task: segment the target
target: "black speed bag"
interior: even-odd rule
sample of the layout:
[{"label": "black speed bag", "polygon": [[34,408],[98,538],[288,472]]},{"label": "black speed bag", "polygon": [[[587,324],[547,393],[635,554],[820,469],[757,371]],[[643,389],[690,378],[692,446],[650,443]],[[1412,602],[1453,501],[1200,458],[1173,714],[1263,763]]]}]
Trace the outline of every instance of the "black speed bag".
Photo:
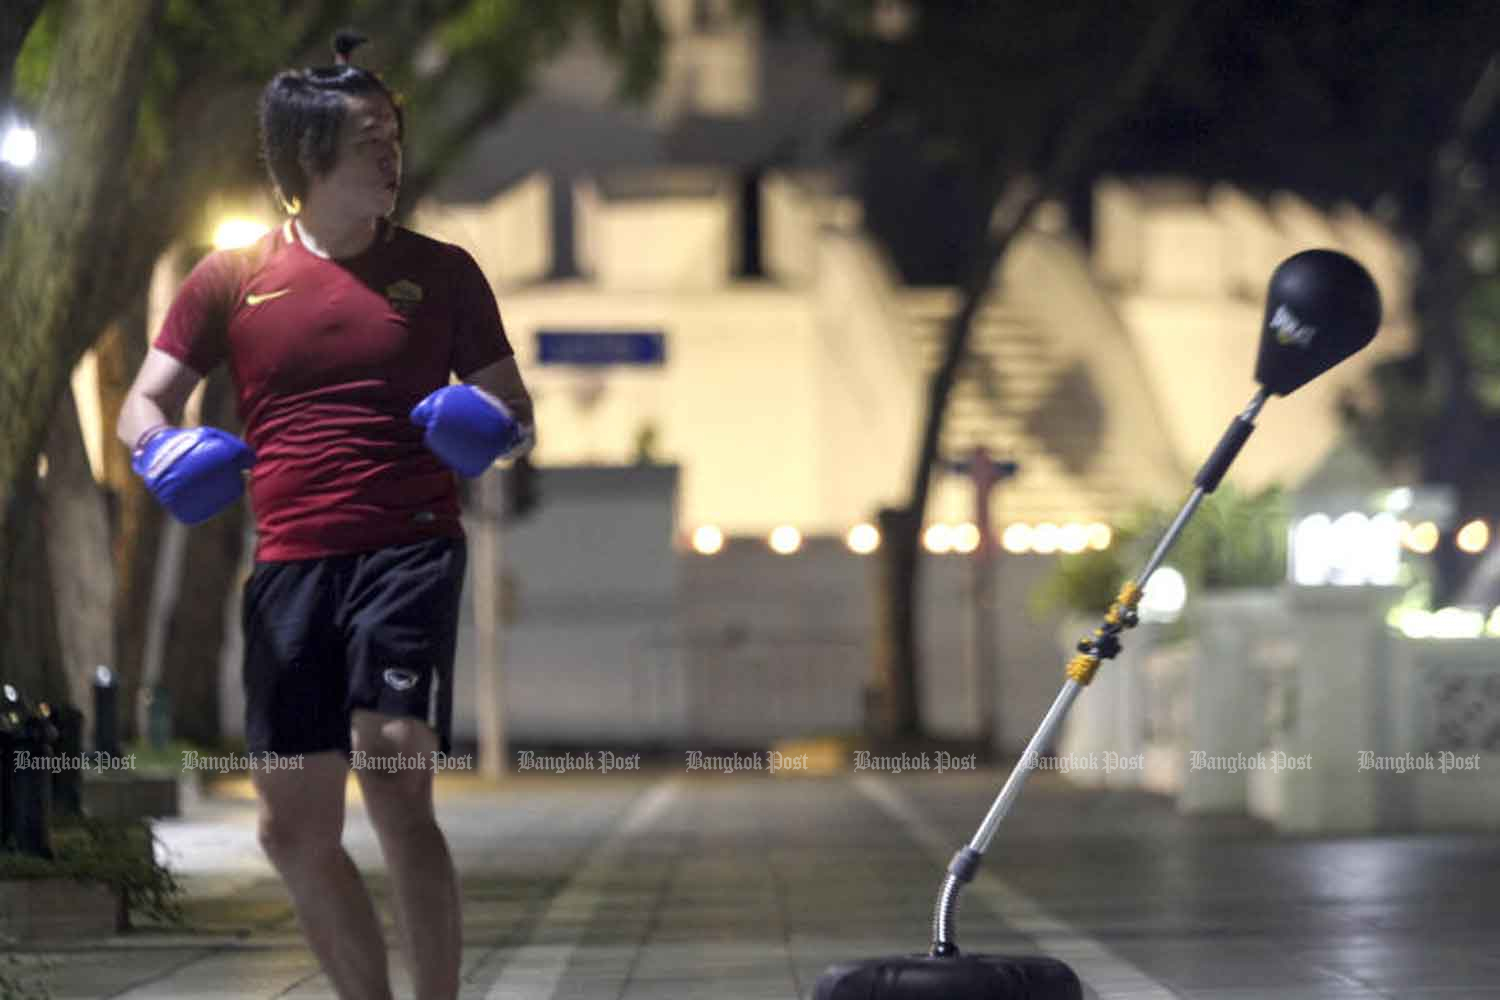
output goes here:
[{"label": "black speed bag", "polygon": [[1270,279],[1254,378],[1274,395],[1284,396],[1360,350],[1372,340],[1381,321],[1382,308],[1378,290],[1368,271],[1352,257],[1333,250],[1317,249],[1294,254],[1279,265]]}]

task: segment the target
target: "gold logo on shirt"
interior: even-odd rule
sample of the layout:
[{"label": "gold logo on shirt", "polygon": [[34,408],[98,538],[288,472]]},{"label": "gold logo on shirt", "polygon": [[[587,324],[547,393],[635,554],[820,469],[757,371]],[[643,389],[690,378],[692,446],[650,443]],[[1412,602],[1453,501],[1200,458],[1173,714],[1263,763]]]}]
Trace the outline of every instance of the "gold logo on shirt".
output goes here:
[{"label": "gold logo on shirt", "polygon": [[410,316],[422,302],[422,286],[412,280],[402,279],[392,285],[386,285],[386,297],[390,302],[390,306],[403,316]]},{"label": "gold logo on shirt", "polygon": [[423,289],[413,281],[403,279],[388,286],[385,290],[386,296],[393,308],[404,315],[414,311],[423,299]]},{"label": "gold logo on shirt", "polygon": [[266,293],[247,293],[245,300],[246,305],[253,307],[267,301],[275,299],[287,294],[291,291],[290,287]]}]

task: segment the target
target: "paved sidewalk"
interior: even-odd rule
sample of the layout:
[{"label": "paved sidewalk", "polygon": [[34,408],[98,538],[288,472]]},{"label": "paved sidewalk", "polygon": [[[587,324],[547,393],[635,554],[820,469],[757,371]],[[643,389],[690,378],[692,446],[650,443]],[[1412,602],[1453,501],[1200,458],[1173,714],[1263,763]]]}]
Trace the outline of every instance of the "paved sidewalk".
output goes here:
[{"label": "paved sidewalk", "polygon": [[[461,873],[465,903],[464,998],[793,998],[809,996],[817,974],[835,960],[923,950],[943,863],[973,833],[1004,773],[813,776],[705,775],[680,770],[630,775],[524,776],[497,787],[454,775],[441,779],[440,814]],[[1474,836],[1283,840],[1248,821],[1179,818],[1166,800],[1138,793],[1077,791],[1052,774],[1037,774],[1005,825],[959,916],[959,943],[968,951],[1053,954],[1071,963],[1097,998],[1340,999],[1364,998],[1500,998],[1500,957],[1491,945],[1500,923],[1500,843]],[[18,956],[23,963],[49,962],[48,983],[53,998],[309,998],[333,996],[298,932],[289,901],[255,844],[253,802],[218,798],[158,827],[189,890],[187,929],[155,929]],[[386,911],[379,853],[359,805],[352,801],[345,841]],[[397,996],[411,996],[388,923]]]}]

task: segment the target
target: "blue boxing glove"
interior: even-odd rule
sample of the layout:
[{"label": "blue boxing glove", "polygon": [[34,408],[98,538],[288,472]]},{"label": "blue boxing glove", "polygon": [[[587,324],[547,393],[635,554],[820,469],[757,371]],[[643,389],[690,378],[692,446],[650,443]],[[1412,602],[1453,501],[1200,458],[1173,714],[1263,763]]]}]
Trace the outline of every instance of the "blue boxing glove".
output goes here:
[{"label": "blue boxing glove", "polygon": [[238,438],[212,426],[189,429],[166,428],[150,433],[132,456],[132,467],[153,495],[177,520],[190,525],[206,520],[237,500],[244,490],[243,471],[255,462],[254,452]]},{"label": "blue boxing glove", "polygon": [[445,463],[465,477],[479,476],[497,459],[516,457],[529,448],[532,442],[531,429],[518,422],[505,407],[468,384],[445,386],[431,393],[411,411],[411,421],[425,428],[424,444]]}]

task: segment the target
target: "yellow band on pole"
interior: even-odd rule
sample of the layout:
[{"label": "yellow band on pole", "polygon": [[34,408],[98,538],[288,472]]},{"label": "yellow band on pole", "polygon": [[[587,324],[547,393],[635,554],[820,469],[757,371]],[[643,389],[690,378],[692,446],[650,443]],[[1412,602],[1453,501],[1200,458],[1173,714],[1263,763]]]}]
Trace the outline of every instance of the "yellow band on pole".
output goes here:
[{"label": "yellow band on pole", "polygon": [[1066,676],[1082,686],[1089,686],[1100,664],[1099,658],[1086,654],[1079,654],[1070,661],[1066,669]]},{"label": "yellow band on pole", "polygon": [[1131,580],[1123,585],[1115,601],[1104,616],[1104,624],[1079,641],[1078,648],[1080,652],[1067,664],[1065,676],[1083,686],[1090,684],[1102,660],[1116,656],[1120,651],[1119,633],[1137,624],[1136,608],[1143,594],[1143,589]]}]

